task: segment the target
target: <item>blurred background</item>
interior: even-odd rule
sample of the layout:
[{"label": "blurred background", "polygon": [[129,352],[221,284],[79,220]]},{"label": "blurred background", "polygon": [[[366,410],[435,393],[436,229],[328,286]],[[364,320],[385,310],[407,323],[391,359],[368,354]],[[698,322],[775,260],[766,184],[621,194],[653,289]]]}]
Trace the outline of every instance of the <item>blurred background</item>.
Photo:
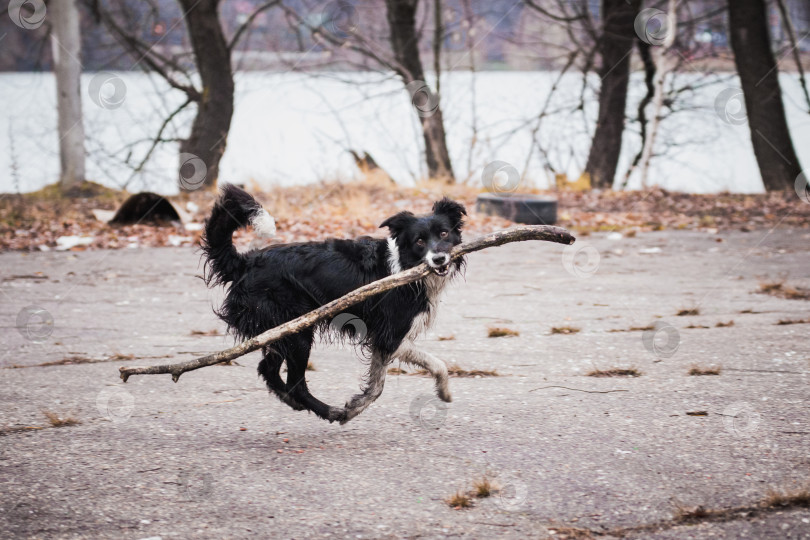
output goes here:
[{"label": "blurred background", "polygon": [[810,48],[810,4],[803,0],[710,1],[688,0],[344,0],[327,2],[290,0],[10,0],[0,19],[0,94],[5,104],[0,116],[0,193],[28,193],[58,182],[64,193],[86,180],[117,190],[152,191],[166,195],[214,186],[219,179],[261,189],[361,179],[376,175],[398,186],[412,186],[428,178],[449,184],[481,185],[487,165],[497,161],[495,187],[505,191],[560,189],[638,190],[655,187],[691,193],[757,193],[806,187],[800,164],[810,162],[810,96],[804,70]]}]

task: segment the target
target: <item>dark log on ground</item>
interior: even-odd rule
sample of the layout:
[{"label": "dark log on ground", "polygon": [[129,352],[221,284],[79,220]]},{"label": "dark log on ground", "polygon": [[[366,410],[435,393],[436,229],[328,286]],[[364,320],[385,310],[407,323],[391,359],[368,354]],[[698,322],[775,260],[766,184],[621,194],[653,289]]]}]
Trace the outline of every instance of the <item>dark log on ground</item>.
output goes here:
[{"label": "dark log on ground", "polygon": [[533,225],[553,225],[557,219],[557,200],[530,194],[509,194],[501,195],[497,193],[486,193],[478,196],[476,202],[476,210],[490,215],[497,215],[518,223]]},{"label": "dark log on ground", "polygon": [[[314,325],[319,321],[334,316],[348,308],[372,296],[426,277],[431,272],[425,263],[418,266],[374,282],[370,283],[291,321],[266,331],[229,349],[189,361],[180,363],[145,367],[119,367],[120,376],[125,383],[131,375],[162,374],[171,374],[173,381],[177,382],[183,373],[205,367],[229,361],[261,348],[288,335],[293,334]],[[562,228],[550,226],[523,226],[495,232],[455,247],[451,255],[453,260],[472,252],[513,242],[532,240],[548,241],[563,244],[573,244],[575,239],[568,231]]]},{"label": "dark log on ground", "polygon": [[109,223],[113,225],[131,225],[135,224],[166,225],[173,221],[182,221],[176,210],[168,200],[161,196],[150,192],[143,192],[132,195],[123,203]]}]

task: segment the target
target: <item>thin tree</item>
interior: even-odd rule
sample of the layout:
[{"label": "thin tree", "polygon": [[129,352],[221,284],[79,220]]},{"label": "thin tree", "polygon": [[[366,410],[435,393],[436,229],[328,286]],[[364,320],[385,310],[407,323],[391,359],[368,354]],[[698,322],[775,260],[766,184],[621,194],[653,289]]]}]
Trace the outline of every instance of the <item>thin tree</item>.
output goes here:
[{"label": "thin tree", "polygon": [[396,63],[396,71],[412,94],[412,98],[422,127],[425,145],[426,161],[430,177],[452,183],[454,176],[446,142],[446,136],[439,98],[425,82],[425,76],[419,50],[419,39],[416,27],[416,16],[419,0],[386,0],[387,19],[390,27],[390,40]]},{"label": "thin tree", "polygon": [[768,27],[768,17],[764,0],[733,0],[728,2],[729,22],[732,47],[744,97],[753,148],[759,167],[765,189],[769,191],[791,188],[802,171],[788,129],[778,76],[778,70],[772,50]]},{"label": "thin tree", "polygon": [[[208,187],[216,186],[220,161],[225,150],[234,108],[234,84],[231,63],[231,50],[225,37],[219,18],[218,11],[220,0],[178,0],[183,8],[197,68],[200,76],[202,91],[196,94],[197,111],[189,137],[180,144],[181,154],[190,154],[202,160],[207,169],[204,185]],[[185,177],[185,173],[181,169],[180,174],[181,178]],[[180,167],[184,166],[182,157]]]},{"label": "thin tree", "polygon": [[636,35],[633,30],[634,20],[638,13],[640,0],[602,0],[603,27],[597,43],[597,47],[601,58],[601,65],[598,71],[601,81],[597,122],[585,170],[590,177],[592,187],[610,189],[613,185],[622,146],[622,140],[625,124],[625,112],[630,71],[630,61]]},{"label": "thin tree", "polygon": [[[244,23],[238,27],[230,41],[226,37],[219,16],[220,0],[177,0],[188,32],[200,83],[199,89],[176,57],[168,57],[140,38],[137,30],[129,30],[133,26],[121,20],[127,17],[127,5],[123,2],[119,7],[122,13],[117,15],[101,8],[99,0],[86,0],[96,16],[137,60],[139,64],[163,77],[172,88],[182,91],[187,99],[168,116],[155,137],[153,143],[136,170],[142,168],[156,146],[163,141],[163,132],[173,117],[190,104],[196,104],[197,111],[188,137],[180,142],[179,184],[181,189],[215,188],[218,177],[219,164],[225,150],[234,108],[234,84],[231,60],[231,52],[259,14],[280,3],[280,0],[271,0],[258,5]],[[178,78],[179,73],[185,75],[185,81]]]},{"label": "thin tree", "polygon": [[[369,69],[376,68],[393,72],[401,79],[410,95],[412,104],[420,122],[425,149],[425,160],[429,177],[451,183],[455,181],[446,141],[446,135],[439,95],[427,84],[419,48],[421,34],[417,29],[416,19],[420,0],[385,0],[385,38],[375,35],[367,21],[360,25],[355,24],[356,11],[353,5],[345,0],[327,3],[331,11],[321,25],[313,25],[310,19],[289,6],[282,6],[292,23],[299,27],[306,28],[320,46],[329,47],[336,58],[344,58],[353,66]],[[433,36],[435,37],[440,30],[435,30]],[[438,44],[434,43],[434,55]],[[386,39],[390,47],[385,44]]]},{"label": "thin tree", "polygon": [[60,150],[60,187],[63,193],[70,194],[85,180],[85,160],[84,131],[82,115],[80,80],[82,68],[81,61],[81,44],[79,12],[75,0],[62,0],[49,3],[50,17],[53,22],[53,28],[51,37],[53,46],[53,68],[56,78],[59,146]]}]

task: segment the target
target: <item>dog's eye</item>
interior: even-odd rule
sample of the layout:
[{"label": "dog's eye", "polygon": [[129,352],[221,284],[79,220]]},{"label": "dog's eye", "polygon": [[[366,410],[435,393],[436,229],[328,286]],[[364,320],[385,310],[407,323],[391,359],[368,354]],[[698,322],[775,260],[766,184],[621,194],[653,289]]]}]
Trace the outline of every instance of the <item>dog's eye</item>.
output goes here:
[{"label": "dog's eye", "polygon": [[416,245],[420,247],[424,247],[425,246],[425,242],[422,238],[418,238],[416,242]]},{"label": "dog's eye", "polygon": [[440,234],[440,238],[446,238],[448,235],[448,231],[441,231]]}]

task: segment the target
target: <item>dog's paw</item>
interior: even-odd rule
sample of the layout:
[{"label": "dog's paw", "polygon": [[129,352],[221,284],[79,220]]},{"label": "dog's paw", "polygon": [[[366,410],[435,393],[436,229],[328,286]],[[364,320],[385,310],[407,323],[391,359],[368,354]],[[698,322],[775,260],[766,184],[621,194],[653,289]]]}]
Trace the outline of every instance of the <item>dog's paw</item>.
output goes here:
[{"label": "dog's paw", "polygon": [[329,410],[327,420],[331,423],[338,421],[342,425],[348,421],[346,412],[345,408],[329,407]]},{"label": "dog's paw", "polygon": [[341,425],[343,425],[357,416],[365,409],[363,408],[348,408],[343,412],[345,412],[344,417],[340,422]]}]

